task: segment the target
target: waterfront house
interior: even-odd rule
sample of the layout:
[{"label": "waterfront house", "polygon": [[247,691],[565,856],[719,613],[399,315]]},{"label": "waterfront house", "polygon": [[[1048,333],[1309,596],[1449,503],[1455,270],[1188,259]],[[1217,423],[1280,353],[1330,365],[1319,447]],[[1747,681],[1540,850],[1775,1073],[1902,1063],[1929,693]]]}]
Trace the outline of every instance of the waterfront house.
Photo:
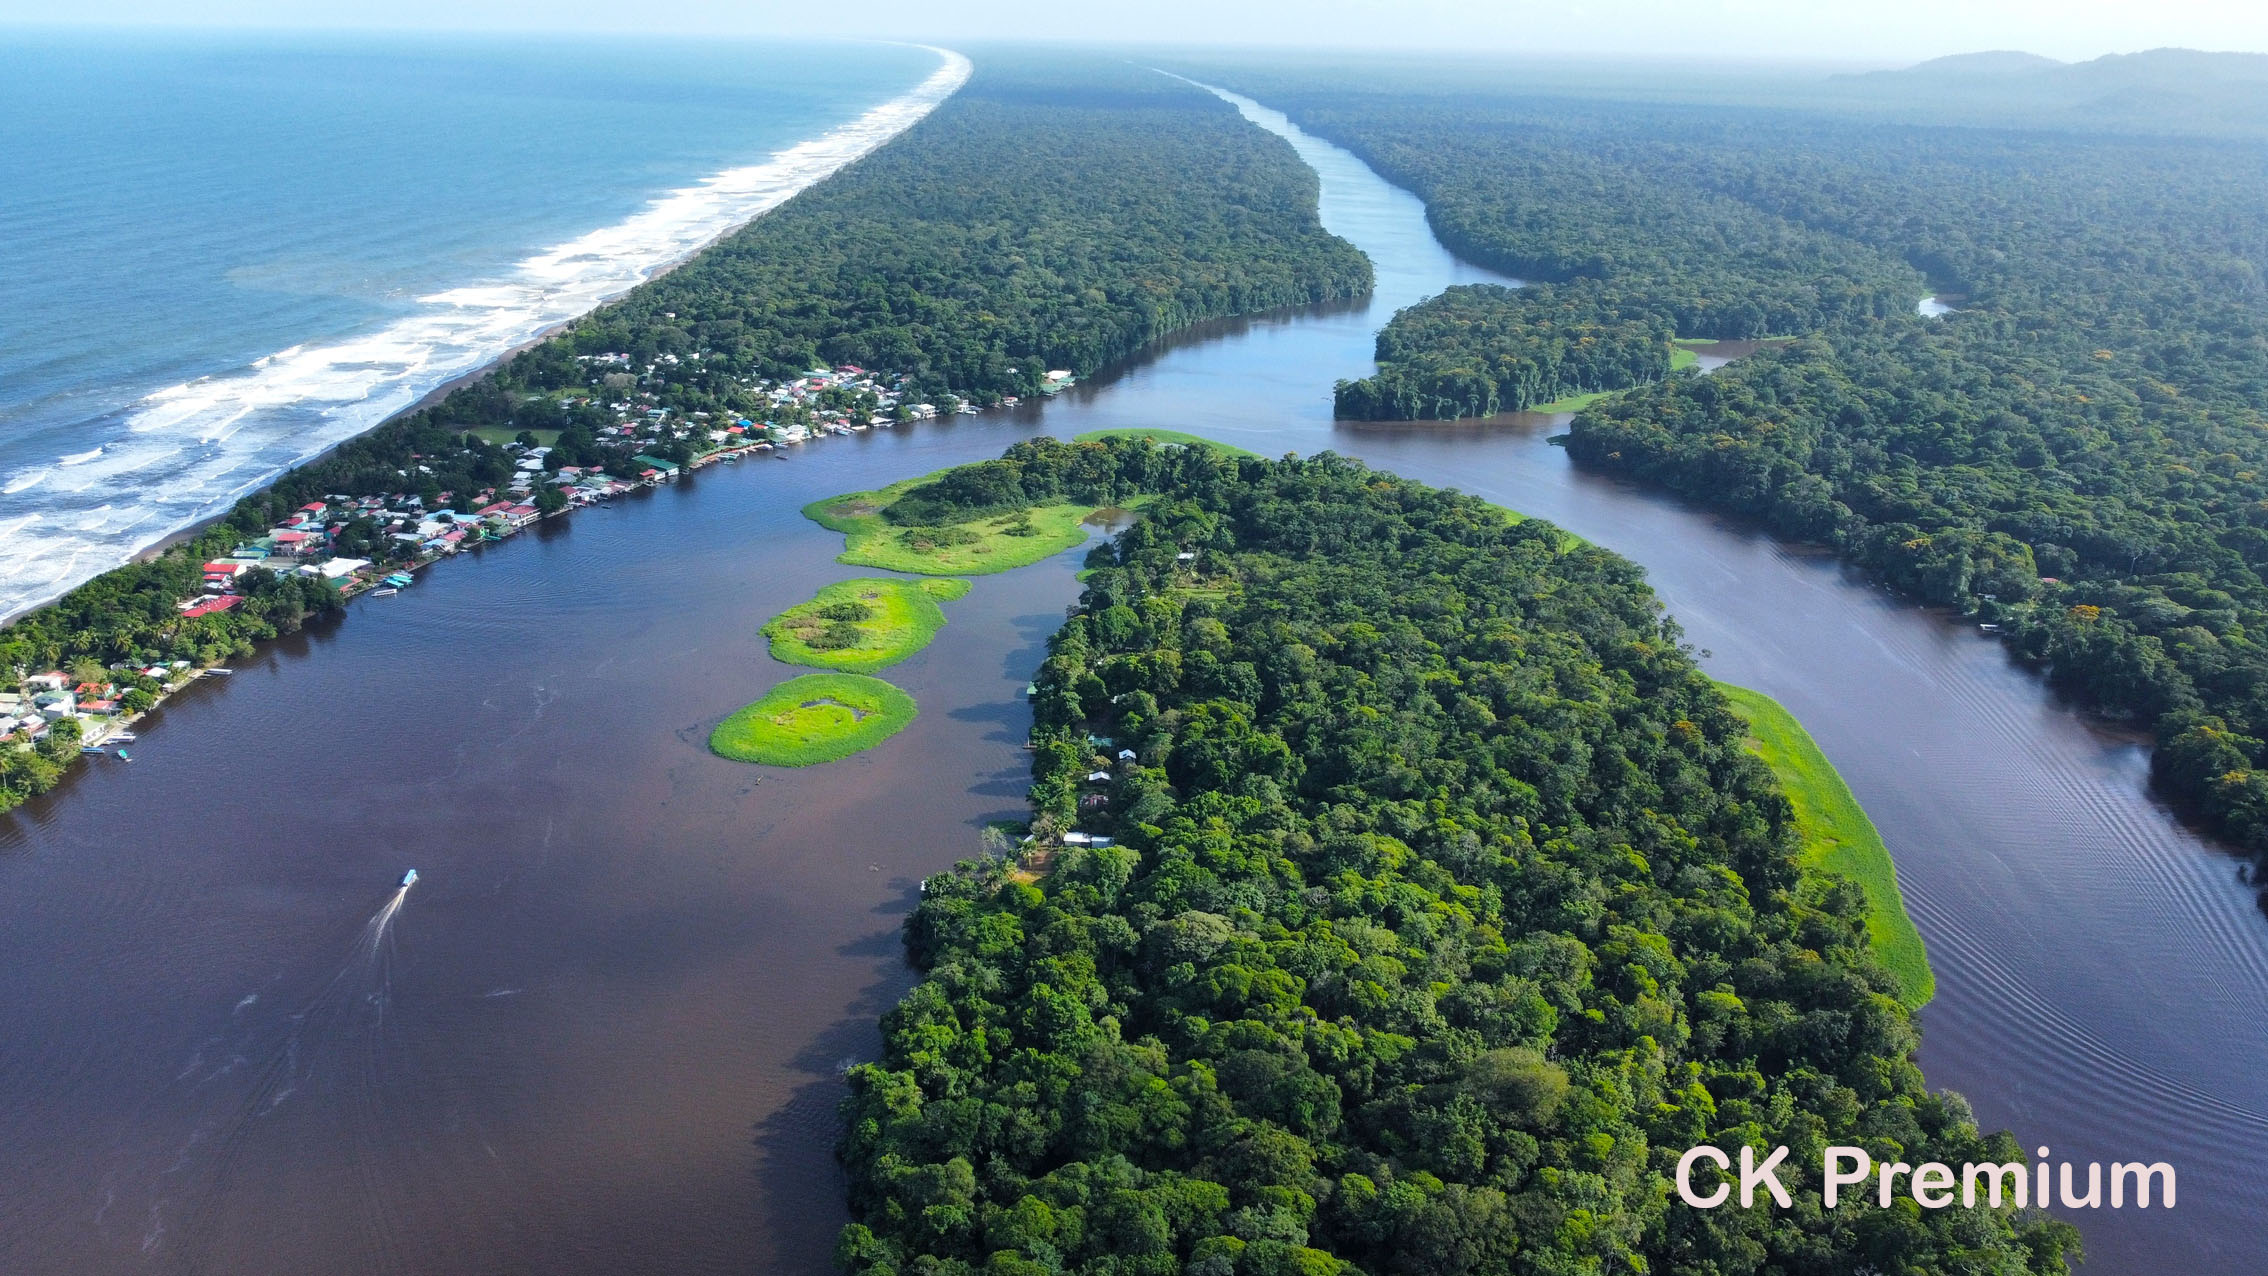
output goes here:
[{"label": "waterfront house", "polygon": [[273,539],[277,553],[295,557],[315,552],[320,548],[322,538],[320,532],[282,531],[274,534]]}]

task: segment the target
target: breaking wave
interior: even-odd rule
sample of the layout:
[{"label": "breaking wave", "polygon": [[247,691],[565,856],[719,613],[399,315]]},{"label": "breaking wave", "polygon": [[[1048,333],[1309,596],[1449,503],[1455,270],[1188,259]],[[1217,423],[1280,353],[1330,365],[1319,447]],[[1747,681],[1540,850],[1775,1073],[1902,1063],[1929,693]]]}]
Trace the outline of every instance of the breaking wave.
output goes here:
[{"label": "breaking wave", "polygon": [[15,496],[38,486],[43,500],[36,510],[0,510],[0,618],[46,601],[172,534],[214,515],[286,469],[370,428],[454,379],[475,371],[522,343],[592,310],[871,151],[920,119],[968,80],[970,62],[951,50],[934,49],[943,65],[916,88],[819,137],[777,152],[762,163],[727,169],[687,188],[667,192],[627,219],[531,255],[500,276],[420,298],[414,312],[368,333],[280,350],[241,370],[173,385],[150,394],[110,422],[117,435],[86,452],[0,474],[0,495]]}]

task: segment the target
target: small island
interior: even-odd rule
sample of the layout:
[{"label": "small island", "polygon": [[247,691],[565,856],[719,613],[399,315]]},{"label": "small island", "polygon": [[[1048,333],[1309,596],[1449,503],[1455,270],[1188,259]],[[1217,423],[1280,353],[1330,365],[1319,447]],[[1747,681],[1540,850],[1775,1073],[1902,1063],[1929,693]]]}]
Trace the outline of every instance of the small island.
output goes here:
[{"label": "small island", "polygon": [[860,674],[820,673],[790,679],[722,721],[709,738],[713,752],[732,760],[784,767],[800,767],[839,760],[877,745],[904,728],[918,713],[914,698],[886,681]]},{"label": "small island", "polygon": [[1023,492],[1002,492],[997,501],[970,500],[970,493],[945,489],[966,486],[970,472],[984,469],[975,465],[906,480],[875,491],[859,492],[815,502],[803,508],[806,517],[846,536],[846,547],[837,562],[924,575],[973,575],[998,573],[1034,564],[1087,542],[1091,526],[1112,522],[1122,502],[1069,499],[1033,500]]},{"label": "small island", "polygon": [[763,627],[773,657],[781,662],[862,674],[896,664],[927,646],[946,621],[939,602],[955,600],[969,592],[969,581],[954,579],[907,580],[892,578],[861,578],[824,586],[812,600],[784,611]]}]

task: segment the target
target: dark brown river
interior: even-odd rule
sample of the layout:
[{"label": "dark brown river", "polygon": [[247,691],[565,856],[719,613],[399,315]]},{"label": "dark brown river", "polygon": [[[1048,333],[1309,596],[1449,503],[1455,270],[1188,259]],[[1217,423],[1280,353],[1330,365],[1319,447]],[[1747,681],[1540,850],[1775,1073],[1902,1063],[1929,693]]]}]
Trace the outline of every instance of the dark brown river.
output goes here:
[{"label": "dark brown river", "polygon": [[1454,262],[1426,230],[1420,205],[1336,148],[1294,137],[1323,178],[1323,220],[1373,256],[1380,287],[1367,306],[1211,326],[1041,406],[811,444],[780,460],[746,460],[465,556],[178,697],[146,723],[131,766],[104,759],[0,825],[0,1273],[525,1273],[553,1276],[824,1271],[843,1212],[831,1148],[840,1069],[876,1049],[875,1019],[908,985],[897,933],[921,878],[974,851],[983,822],[1022,811],[1026,682],[1075,588],[1077,553],[977,582],[931,647],[886,675],[920,701],[916,723],[877,750],[828,766],[781,772],[721,761],[703,747],[714,722],[795,671],[769,661],[757,626],[826,582],[865,573],[832,562],[841,540],[798,517],[806,501],[997,453],[1015,438],[1138,423],[1194,430],[1266,453],[1336,451],[1543,516],[1641,561],[1715,675],[1772,693],[1804,720],[1884,831],[1938,972],[1939,998],[1923,1015],[1927,1076],[2060,1160],[2169,1160],[2181,1175],[2179,1207],[2080,1217],[2097,1272],[2238,1276],[2264,1267],[2258,1220],[2268,1208],[2268,929],[2226,855],[2187,832],[2146,795],[2144,750],[2076,715],[1973,629],[1901,603],[1816,554],[1572,469],[1537,424],[1354,428],[1330,421],[1331,381],[1367,371],[1372,335],[1395,308],[1484,273]]}]

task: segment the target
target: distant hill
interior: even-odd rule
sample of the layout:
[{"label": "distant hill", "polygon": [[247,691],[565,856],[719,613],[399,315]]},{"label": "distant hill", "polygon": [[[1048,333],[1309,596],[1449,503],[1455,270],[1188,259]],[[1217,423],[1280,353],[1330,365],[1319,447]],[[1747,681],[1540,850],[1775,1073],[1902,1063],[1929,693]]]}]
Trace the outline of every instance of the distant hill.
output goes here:
[{"label": "distant hill", "polygon": [[1934,59],[1904,69],[1835,77],[1833,90],[1847,102],[2009,125],[2255,136],[2268,130],[2268,54],[2165,48],[2069,63],[2018,51],[1978,52]]},{"label": "distant hill", "polygon": [[2163,48],[2127,55],[2110,55],[2088,62],[2070,65],[2058,78],[2067,78],[2076,83],[2088,82],[2190,90],[2207,85],[2239,85],[2268,86],[2268,54],[2201,51],[2175,48]]},{"label": "distant hill", "polygon": [[1902,70],[1870,73],[1874,76],[1959,77],[2018,74],[2044,71],[2069,65],[2055,59],[2020,51],[1987,51],[1939,57]]}]

